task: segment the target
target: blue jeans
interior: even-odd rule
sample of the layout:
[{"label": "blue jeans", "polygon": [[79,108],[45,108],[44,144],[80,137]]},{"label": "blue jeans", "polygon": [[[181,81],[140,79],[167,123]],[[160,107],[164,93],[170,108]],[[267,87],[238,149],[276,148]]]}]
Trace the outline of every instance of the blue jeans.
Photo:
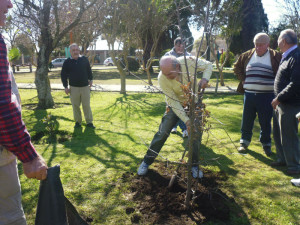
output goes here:
[{"label": "blue jeans", "polygon": [[274,141],[276,146],[277,160],[278,162],[287,164],[288,169],[300,171],[300,153],[298,133],[298,125],[299,121],[294,117],[300,110],[300,106],[293,106],[281,103],[280,103],[275,111],[275,114],[273,124],[273,133]]},{"label": "blue jeans", "polygon": [[180,119],[179,119],[175,126],[174,125],[173,130],[175,128],[176,129],[178,125],[181,129],[182,131],[182,132],[186,130],[187,128],[184,122]]},{"label": "blue jeans", "polygon": [[253,93],[245,92],[244,97],[244,104],[242,121],[241,128],[241,136],[240,143],[244,143],[247,147],[250,144],[253,133],[252,130],[253,130],[254,122],[257,114],[258,116],[259,122],[261,130],[260,131],[260,141],[263,146],[271,146],[271,122],[273,113],[273,109],[271,103],[274,98],[274,93]]},{"label": "blue jeans", "polygon": [[[165,113],[163,117],[158,131],[154,136],[149,148],[145,156],[144,157],[144,162],[149,165],[151,165],[152,164],[159,153],[165,142],[169,136],[172,129],[179,119],[178,117],[170,107],[169,106],[169,110]],[[197,164],[198,160],[198,155],[199,147],[201,143],[202,131],[197,131],[199,132],[195,132],[196,137],[194,137],[193,147],[192,162]],[[190,139],[190,134],[189,137]]]}]

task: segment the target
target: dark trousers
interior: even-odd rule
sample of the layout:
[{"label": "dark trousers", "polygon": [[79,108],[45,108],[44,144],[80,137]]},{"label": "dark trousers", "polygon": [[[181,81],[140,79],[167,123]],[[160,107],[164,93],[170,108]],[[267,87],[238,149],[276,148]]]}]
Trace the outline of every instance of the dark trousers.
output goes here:
[{"label": "dark trousers", "polygon": [[277,158],[278,162],[286,163],[288,168],[288,169],[300,171],[300,153],[298,133],[298,125],[299,121],[295,116],[300,110],[300,106],[293,106],[281,103],[280,103],[275,111],[275,114],[273,124],[273,134],[274,140],[276,147]]},{"label": "dark trousers", "polygon": [[[169,136],[172,129],[178,121],[179,119],[178,117],[169,106],[169,110],[165,113],[163,117],[158,131],[154,136],[149,148],[144,158],[144,162],[150,165],[152,164],[159,153],[165,142]],[[198,158],[199,144],[200,146],[202,132],[196,132],[196,137],[194,142],[193,143],[193,153],[192,160],[193,164],[198,162]],[[190,134],[189,137],[190,139]]]},{"label": "dark trousers", "polygon": [[244,97],[244,104],[242,121],[241,130],[241,136],[240,143],[244,143],[248,146],[250,143],[252,138],[254,122],[257,114],[258,116],[259,122],[261,130],[260,133],[260,141],[263,146],[271,146],[271,122],[273,113],[273,109],[271,103],[274,98],[274,93],[253,93],[245,92]]}]

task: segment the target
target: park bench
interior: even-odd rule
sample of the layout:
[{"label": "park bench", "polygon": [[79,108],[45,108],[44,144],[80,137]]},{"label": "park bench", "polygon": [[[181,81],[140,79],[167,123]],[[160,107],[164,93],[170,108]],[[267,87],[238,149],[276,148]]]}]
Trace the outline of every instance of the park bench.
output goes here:
[{"label": "park bench", "polygon": [[29,72],[32,72],[32,64],[28,63],[30,64],[13,65],[15,64],[12,65],[13,73],[17,72],[15,71],[20,71],[20,67],[29,67]]}]

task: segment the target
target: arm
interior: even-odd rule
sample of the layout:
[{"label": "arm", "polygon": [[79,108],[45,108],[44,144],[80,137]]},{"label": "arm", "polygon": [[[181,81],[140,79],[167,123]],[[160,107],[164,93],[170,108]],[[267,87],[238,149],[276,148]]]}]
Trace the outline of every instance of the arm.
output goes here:
[{"label": "arm", "polygon": [[93,81],[93,77],[91,67],[89,62],[87,58],[86,57],[87,63],[87,69],[89,84],[91,88]]},{"label": "arm", "polygon": [[198,59],[198,61],[197,65],[199,69],[203,70],[203,76],[201,80],[199,81],[198,86],[200,86],[202,88],[206,88],[208,85],[209,80],[211,77],[213,68],[212,63],[206,60],[200,59]]},{"label": "arm", "polygon": [[69,62],[68,58],[63,64],[61,72],[61,79],[62,83],[65,88],[65,90],[68,89],[68,81],[69,73],[67,68],[68,64],[68,60]]},{"label": "arm", "polygon": [[243,53],[234,64],[234,68],[233,69],[234,73],[240,81],[244,82],[245,80],[246,75],[245,74],[245,68],[244,70],[245,66],[244,64],[245,62],[245,57],[244,59],[245,55]]},{"label": "arm", "polygon": [[300,55],[298,55],[294,58],[290,58],[289,66],[290,68],[290,81],[288,85],[277,95],[277,98],[279,102],[283,102],[295,96],[299,96],[300,94]]}]

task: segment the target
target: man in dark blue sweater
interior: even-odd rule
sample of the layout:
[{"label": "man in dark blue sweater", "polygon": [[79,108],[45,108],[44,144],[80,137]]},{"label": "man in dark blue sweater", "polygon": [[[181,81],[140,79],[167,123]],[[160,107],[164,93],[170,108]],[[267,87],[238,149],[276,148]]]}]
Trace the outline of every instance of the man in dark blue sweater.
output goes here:
[{"label": "man in dark blue sweater", "polygon": [[298,124],[299,122],[295,115],[300,111],[300,50],[297,45],[297,35],[292,29],[286,29],[281,32],[278,41],[278,46],[283,53],[282,58],[275,80],[274,87],[275,97],[271,103],[275,111],[274,125],[273,134],[276,147],[277,156],[277,160],[270,165],[274,166],[287,166],[287,174],[291,175],[300,174],[300,153],[298,133]]},{"label": "man in dark blue sweater", "polygon": [[[80,56],[80,52],[79,48],[77,44],[74,43],[70,45],[70,49],[71,57],[66,60],[63,65],[61,73],[61,79],[67,95],[70,93],[70,97],[73,109],[73,113],[75,122],[75,128],[81,127],[82,117],[80,107],[81,103],[86,121],[88,127],[95,128],[93,124],[93,118],[91,109],[90,104],[90,88],[92,85],[93,76],[92,75],[92,71],[88,60],[85,56]],[[70,85],[70,87],[67,86]]]}]

